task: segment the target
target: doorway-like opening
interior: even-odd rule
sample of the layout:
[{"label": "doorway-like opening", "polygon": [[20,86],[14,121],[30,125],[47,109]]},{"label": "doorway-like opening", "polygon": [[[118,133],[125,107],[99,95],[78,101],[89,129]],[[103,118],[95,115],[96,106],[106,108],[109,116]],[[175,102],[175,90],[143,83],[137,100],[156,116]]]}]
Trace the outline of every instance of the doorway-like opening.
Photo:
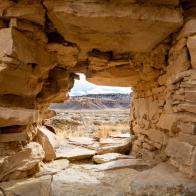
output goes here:
[{"label": "doorway-like opening", "polygon": [[56,115],[53,117],[45,121],[45,124],[50,127],[54,127],[57,135],[62,138],[65,139],[68,144],[72,144],[78,146],[82,146],[86,148],[96,150],[96,152],[111,153],[109,152],[129,154],[131,149],[130,120],[130,109],[132,97],[132,89],[129,87],[121,87],[101,86],[93,84],[87,81],[85,75],[79,73],[80,79],[75,81],[74,86],[69,94],[69,99],[62,103],[52,103],[49,109],[55,111]]}]

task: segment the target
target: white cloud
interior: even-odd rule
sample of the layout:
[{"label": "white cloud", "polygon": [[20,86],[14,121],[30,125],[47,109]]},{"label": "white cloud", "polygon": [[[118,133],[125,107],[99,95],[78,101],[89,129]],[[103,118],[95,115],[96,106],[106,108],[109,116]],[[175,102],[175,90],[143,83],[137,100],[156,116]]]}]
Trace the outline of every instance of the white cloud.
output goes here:
[{"label": "white cloud", "polygon": [[77,96],[89,94],[99,94],[116,93],[129,93],[131,92],[131,88],[127,87],[117,87],[103,86],[99,86],[91,83],[87,81],[84,74],[79,74],[80,76],[80,80],[75,80],[74,86],[69,94],[71,95],[69,96]]}]

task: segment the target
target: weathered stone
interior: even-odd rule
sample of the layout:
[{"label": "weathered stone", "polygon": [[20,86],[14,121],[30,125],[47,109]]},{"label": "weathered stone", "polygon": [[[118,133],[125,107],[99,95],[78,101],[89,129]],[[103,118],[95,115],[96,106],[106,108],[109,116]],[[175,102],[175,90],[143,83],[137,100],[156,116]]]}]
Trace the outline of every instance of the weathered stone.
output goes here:
[{"label": "weathered stone", "polygon": [[55,134],[49,131],[46,127],[42,126],[43,127],[38,127],[38,132],[36,138],[37,141],[41,144],[43,149],[45,153],[45,156],[44,161],[51,161],[55,159],[56,158],[55,149],[56,146],[58,142]]},{"label": "weathered stone", "polygon": [[[188,38],[187,45],[190,53],[191,59],[191,64],[193,69],[195,69],[196,67],[196,36],[192,36]],[[195,32],[196,34],[196,30],[195,28]]]},{"label": "weathered stone", "polygon": [[195,20],[194,18],[186,22],[178,37],[178,39],[180,39],[184,37],[188,37],[195,33],[196,33],[196,18]]},{"label": "weathered stone", "polygon": [[177,111],[183,111],[187,112],[196,113],[196,105],[195,104],[185,103],[184,104],[180,104],[176,107]]},{"label": "weathered stone", "polygon": [[185,90],[185,100],[189,102],[196,103],[196,91],[191,91]]},{"label": "weathered stone", "polygon": [[40,196],[46,196],[50,195],[51,191],[51,183],[52,177],[49,175],[38,178],[32,178],[20,180],[12,180],[14,181],[0,183],[0,187],[1,187],[5,190],[6,194],[12,195],[12,194],[24,196],[26,195],[31,196],[39,195]]},{"label": "weathered stone", "polygon": [[97,154],[114,153],[112,152],[116,153],[120,153],[125,154],[130,152],[131,148],[132,139],[128,138],[125,139],[120,139],[116,140],[116,141],[115,143],[115,139],[111,139],[113,140],[111,141],[105,145],[102,142],[102,146],[101,146],[96,150],[97,152]]},{"label": "weathered stone", "polygon": [[167,146],[165,151],[167,155],[175,159],[179,162],[186,165],[190,165],[191,163],[191,159],[194,147],[188,143],[182,142],[176,139],[169,139],[169,142]]},{"label": "weathered stone", "polygon": [[16,4],[13,6],[9,7],[6,11],[6,12],[5,16],[7,17],[14,18],[18,18],[28,20],[35,23],[42,25],[44,25],[45,19],[45,12],[41,4],[37,4],[33,3],[34,4],[25,4],[27,5],[21,4]]},{"label": "weathered stone", "polygon": [[196,125],[194,123],[186,122],[179,122],[177,126],[178,126],[178,127],[182,133],[196,135]]},{"label": "weathered stone", "polygon": [[69,166],[69,161],[65,159],[60,159],[62,160],[55,160],[49,163],[47,163],[43,164],[43,162],[40,166],[40,169],[38,173],[35,174],[35,177],[38,177],[46,175],[53,175],[57,173],[62,171],[63,170],[67,169]]},{"label": "weathered stone", "polygon": [[47,49],[48,47],[49,51],[54,52],[57,54],[58,63],[62,65],[60,66],[66,68],[69,67],[74,67],[76,65],[79,51],[78,52],[78,48],[76,46],[72,46],[54,43],[49,43],[47,46]]},{"label": "weathered stone", "polygon": [[193,146],[196,146],[196,135],[191,135],[183,133],[179,133],[179,136],[176,138],[183,142],[185,142]]},{"label": "weathered stone", "polygon": [[0,142],[6,142],[21,141],[27,141],[28,139],[28,134],[25,132],[21,132],[23,133],[12,133],[2,134],[1,132],[0,137]]},{"label": "weathered stone", "polygon": [[71,161],[73,161],[87,159],[91,158],[94,154],[95,156],[96,151],[87,149],[82,147],[78,147],[68,144],[67,145],[61,146],[60,145],[57,149],[56,147],[56,159],[67,159]]},{"label": "weathered stone", "polygon": [[192,168],[195,173],[196,173],[196,150],[194,150],[192,160]]},{"label": "weathered stone", "polygon": [[133,157],[117,153],[105,153],[107,154],[99,155],[94,155],[92,159],[95,163],[104,163],[116,160],[123,159],[133,159]]},{"label": "weathered stone", "polygon": [[125,168],[130,168],[138,170],[145,169],[147,169],[149,166],[143,161],[139,159],[123,159],[121,160],[116,160],[105,163],[94,165],[89,165],[81,166],[84,168],[89,170],[98,171],[103,171],[116,169]]},{"label": "weathered stone", "polygon": [[164,130],[169,130],[175,132],[177,131],[177,116],[174,114],[161,114],[160,118],[157,124],[157,128],[158,127]]},{"label": "weathered stone", "polygon": [[195,180],[190,179],[181,174],[173,167],[167,163],[162,163],[151,169],[142,172],[135,176],[132,183],[131,184],[131,195],[138,196],[139,196],[147,194],[154,196],[159,195],[171,195],[175,194],[184,195],[194,195],[196,190],[195,185]]},{"label": "weathered stone", "polygon": [[35,173],[38,169],[38,164],[43,160],[44,156],[44,152],[42,148],[38,143],[32,142],[33,143],[29,143],[22,151],[18,152],[11,156],[6,157],[1,159],[0,166],[1,170],[0,177],[0,181],[23,178],[27,176]]},{"label": "weathered stone", "polygon": [[0,107],[0,127],[2,127],[14,125],[27,125],[27,124],[36,122],[38,119],[38,112],[37,110],[21,108],[16,108]]},{"label": "weathered stone", "polygon": [[[88,8],[86,8],[86,2],[80,1],[72,1],[68,2],[56,1],[55,3],[50,1],[44,1],[45,6],[49,11],[48,13],[50,18],[60,33],[67,39],[78,44],[82,50],[84,54],[94,48],[104,51],[108,51],[112,50],[117,53],[122,53],[127,51],[142,52],[150,51],[153,47],[182,24],[182,19],[181,15],[177,10],[161,7],[144,6],[137,4],[127,4],[127,2],[119,2],[117,7],[115,5],[115,15],[113,11],[114,8],[108,3],[92,2],[92,4],[88,4]],[[157,21],[149,29],[148,26],[154,21]],[[78,9],[74,10],[72,8],[73,6]],[[72,16],[75,11],[76,15]],[[127,39],[123,39],[125,35]],[[142,15],[142,21],[141,18],[141,13]]]}]

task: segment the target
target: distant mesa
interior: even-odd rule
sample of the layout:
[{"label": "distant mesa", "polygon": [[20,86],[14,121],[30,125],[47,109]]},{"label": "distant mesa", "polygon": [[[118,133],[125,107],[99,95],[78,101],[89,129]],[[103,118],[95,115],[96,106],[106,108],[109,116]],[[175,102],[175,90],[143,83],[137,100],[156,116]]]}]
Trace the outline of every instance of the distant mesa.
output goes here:
[{"label": "distant mesa", "polygon": [[52,103],[49,109],[52,110],[58,111],[59,110],[92,110],[111,109],[125,109],[129,108],[131,99],[131,95],[129,94],[117,94],[111,93],[113,94],[91,94],[79,96],[72,96],[69,100],[65,101],[65,103]]}]

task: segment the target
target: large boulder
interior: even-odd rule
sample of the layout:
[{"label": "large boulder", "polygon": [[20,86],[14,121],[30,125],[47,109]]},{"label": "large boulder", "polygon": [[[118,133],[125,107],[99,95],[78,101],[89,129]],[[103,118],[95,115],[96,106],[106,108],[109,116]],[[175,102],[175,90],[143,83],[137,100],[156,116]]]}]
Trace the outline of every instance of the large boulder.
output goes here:
[{"label": "large boulder", "polygon": [[41,162],[43,160],[44,156],[44,152],[40,144],[34,142],[30,142],[22,151],[18,152],[17,152],[13,155],[1,158],[0,161],[0,181],[3,181],[17,179],[23,178],[32,174],[33,174],[38,171],[39,167],[39,162]]},{"label": "large boulder", "polygon": [[42,146],[45,153],[45,156],[44,161],[51,161],[55,159],[56,157],[55,151],[55,147],[57,144],[57,138],[55,134],[50,131],[44,126],[40,126],[39,128],[38,126],[38,132],[36,138],[36,139]]}]

